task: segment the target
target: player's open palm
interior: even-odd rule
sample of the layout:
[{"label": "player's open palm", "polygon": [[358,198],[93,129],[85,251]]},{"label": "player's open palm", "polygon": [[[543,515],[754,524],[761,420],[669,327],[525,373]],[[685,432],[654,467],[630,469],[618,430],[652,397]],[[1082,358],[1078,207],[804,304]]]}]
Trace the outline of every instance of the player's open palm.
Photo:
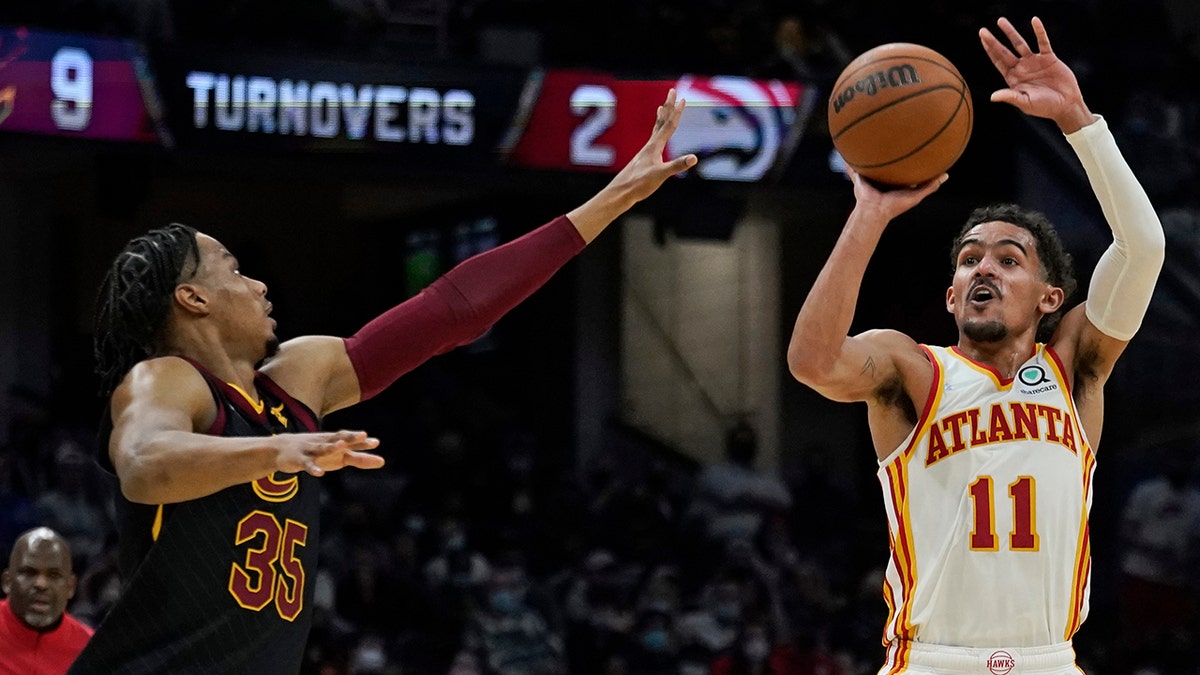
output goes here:
[{"label": "player's open palm", "polygon": [[1000,18],[997,24],[1011,43],[1011,48],[1005,45],[985,27],[979,33],[982,44],[989,57],[1006,82],[1007,88],[994,91],[989,100],[1011,104],[1027,114],[1058,121],[1082,104],[1082,95],[1077,79],[1069,66],[1054,54],[1044,26],[1039,18],[1035,17],[1031,21],[1037,40],[1037,52],[1033,50],[1012,24],[1006,18]]},{"label": "player's open palm", "polygon": [[622,186],[635,201],[639,201],[651,195],[671,176],[681,172],[695,165],[699,159],[693,154],[687,154],[669,161],[664,161],[663,155],[668,141],[678,127],[682,113],[686,106],[686,100],[676,100],[676,91],[672,88],[668,93],[666,100],[657,110],[655,125],[650,138],[634,157],[613,179],[613,184]]},{"label": "player's open palm", "polygon": [[362,469],[375,469],[384,466],[384,459],[380,456],[365,451],[377,448],[380,440],[368,436],[366,432],[341,430],[333,432],[282,434],[273,437],[273,441],[278,444],[277,470],[286,473],[295,473],[303,471],[315,476],[347,467],[354,467]]},{"label": "player's open palm", "polygon": [[939,188],[949,177],[944,173],[926,182],[913,186],[881,189],[847,165],[844,172],[853,183],[857,209],[877,213],[884,221],[890,221],[905,212],[911,209]]}]

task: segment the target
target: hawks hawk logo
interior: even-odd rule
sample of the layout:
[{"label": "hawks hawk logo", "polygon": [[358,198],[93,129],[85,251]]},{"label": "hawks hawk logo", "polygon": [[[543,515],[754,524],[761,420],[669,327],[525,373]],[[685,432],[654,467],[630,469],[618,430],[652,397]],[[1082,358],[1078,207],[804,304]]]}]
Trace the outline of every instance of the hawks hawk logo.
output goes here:
[{"label": "hawks hawk logo", "polygon": [[688,101],[677,130],[668,142],[667,157],[676,157],[689,153],[695,153],[699,160],[696,170],[705,179],[752,181],[762,178],[775,162],[789,127],[796,118],[797,92],[778,81],[757,81],[742,77],[706,77],[684,76],[675,86],[678,97]]}]

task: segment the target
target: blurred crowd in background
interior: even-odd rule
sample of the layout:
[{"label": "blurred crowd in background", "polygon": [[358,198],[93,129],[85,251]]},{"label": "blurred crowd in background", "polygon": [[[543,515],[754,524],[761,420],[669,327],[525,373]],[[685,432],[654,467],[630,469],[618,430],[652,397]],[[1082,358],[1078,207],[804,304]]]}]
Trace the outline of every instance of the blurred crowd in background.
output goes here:
[{"label": "blurred crowd in background", "polygon": [[[561,462],[570,449],[542,447],[528,419],[481,426],[465,410],[429,405],[406,431],[405,446],[380,473],[340,472],[319,481],[326,493],[320,571],[313,577],[317,618],[306,658],[306,672],[320,675],[430,673],[457,675],[784,673],[823,675],[874,673],[882,659],[880,640],[887,611],[881,590],[888,543],[878,489],[869,476],[845,477],[757,468],[753,428],[730,429],[726,462],[701,467],[665,450],[638,473],[603,464],[578,470]],[[945,7],[937,26],[912,22],[901,3],[746,0],[575,3],[528,0],[49,0],[5,3],[3,22],[133,37],[155,48],[181,43],[309,50],[370,57],[517,60],[624,70],[673,70],[797,78],[828,84],[854,55],[899,33],[930,44],[935,31],[970,39],[1004,7],[1020,5],[1044,18],[1095,110],[1107,114],[1132,165],[1161,211],[1168,236],[1168,265],[1190,265],[1200,251],[1200,86],[1200,19],[1188,1],[1065,0],[1018,3],[928,3]],[[1143,448],[1136,463],[1112,479],[1115,522],[1097,529],[1092,614],[1076,642],[1081,664],[1088,673],[1194,673],[1200,660],[1200,584],[1192,571],[1200,560],[1200,506],[1194,433]],[[60,402],[9,390],[4,401],[14,412],[0,456],[0,554],[7,555],[17,534],[34,525],[49,525],[70,541],[80,581],[70,612],[94,626],[118,594],[112,504],[115,482],[95,465],[95,419],[63,419]],[[1198,298],[1185,287],[1147,320],[1158,329],[1196,336]],[[90,381],[66,379],[70,400],[95,389]]]},{"label": "blurred crowd in background", "polygon": [[[425,406],[379,472],[338,471],[321,479],[324,506],[319,570],[313,576],[315,621],[303,672],[324,675],[442,674],[449,675],[686,675],[748,673],[839,675],[874,673],[882,659],[881,633],[888,612],[880,590],[888,553],[878,488],[867,474],[852,478],[758,467],[756,432],[745,424],[729,430],[724,461],[702,466],[665,451],[649,459],[643,472],[629,472],[602,460],[582,474],[553,470],[565,449],[541,447],[536,433],[518,423],[485,426],[457,407]],[[1194,673],[1200,654],[1200,586],[1191,572],[1200,561],[1200,489],[1195,478],[1197,443],[1184,441],[1150,452],[1124,482],[1117,540],[1097,536],[1092,616],[1076,640],[1080,663],[1089,674]],[[70,543],[79,585],[68,611],[88,625],[97,625],[120,592],[112,502],[117,483],[94,464],[95,440],[89,425],[63,425],[46,407],[28,399],[0,455],[0,548],[7,552],[19,533],[38,524],[52,527]]]}]

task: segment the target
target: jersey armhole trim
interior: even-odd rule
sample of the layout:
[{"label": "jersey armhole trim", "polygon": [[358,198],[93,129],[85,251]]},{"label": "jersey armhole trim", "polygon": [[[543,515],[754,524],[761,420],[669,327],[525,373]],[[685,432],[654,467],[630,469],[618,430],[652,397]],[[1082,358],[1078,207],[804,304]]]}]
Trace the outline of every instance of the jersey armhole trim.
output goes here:
[{"label": "jersey armhole trim", "polygon": [[1043,346],[1045,353],[1055,369],[1059,378],[1063,385],[1065,393],[1072,403],[1073,401],[1072,383],[1066,377],[1066,370],[1059,356],[1052,346],[1048,344]]},{"label": "jersey armhole trim", "polygon": [[213,422],[204,433],[208,435],[222,435],[227,421],[227,414],[219,386],[225,384],[219,380],[198,362],[185,356],[179,356],[183,360],[192,365],[203,378],[208,386],[213,398],[216,411],[216,415]]},{"label": "jersey armhole trim", "polygon": [[919,346],[928,358],[933,370],[933,374],[929,392],[926,397],[923,408],[913,429],[912,436],[901,454],[905,457],[909,457],[914,450],[918,441],[922,437],[922,432],[928,425],[934,412],[938,407],[944,387],[944,369],[940,361],[930,348],[923,344]]}]

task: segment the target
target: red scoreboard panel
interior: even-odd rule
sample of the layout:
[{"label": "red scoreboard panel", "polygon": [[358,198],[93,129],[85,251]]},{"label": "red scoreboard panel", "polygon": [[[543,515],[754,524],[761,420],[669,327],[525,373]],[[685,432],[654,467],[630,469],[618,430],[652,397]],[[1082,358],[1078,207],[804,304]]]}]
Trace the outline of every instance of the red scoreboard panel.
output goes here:
[{"label": "red scoreboard panel", "polygon": [[657,108],[672,87],[687,104],[679,127],[666,149],[666,159],[693,152],[701,159],[695,170],[704,179],[754,182],[765,179],[773,169],[787,162],[812,107],[813,93],[798,83],[733,76],[705,76],[685,75],[676,80],[623,79],[607,73],[576,70],[551,70],[535,74],[528,82],[516,118],[500,149],[510,164],[531,168],[582,171],[616,172],[645,144],[654,123]]},{"label": "red scoreboard panel", "polygon": [[143,55],[135,43],[125,40],[15,28],[0,27],[0,130],[90,139],[158,143],[158,107],[154,84]]}]

